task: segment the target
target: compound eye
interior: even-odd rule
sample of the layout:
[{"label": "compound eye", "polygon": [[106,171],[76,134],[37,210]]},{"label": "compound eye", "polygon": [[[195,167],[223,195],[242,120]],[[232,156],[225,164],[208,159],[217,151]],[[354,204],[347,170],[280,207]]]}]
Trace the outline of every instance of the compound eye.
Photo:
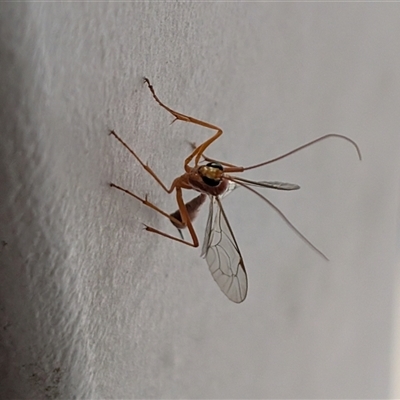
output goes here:
[{"label": "compound eye", "polygon": [[201,177],[204,183],[209,186],[214,187],[218,186],[221,182],[221,179],[216,179],[210,178],[206,176],[203,176]]},{"label": "compound eye", "polygon": [[208,167],[210,167],[218,169],[222,171],[223,169],[222,165],[218,163],[214,162],[211,162],[205,165]]}]

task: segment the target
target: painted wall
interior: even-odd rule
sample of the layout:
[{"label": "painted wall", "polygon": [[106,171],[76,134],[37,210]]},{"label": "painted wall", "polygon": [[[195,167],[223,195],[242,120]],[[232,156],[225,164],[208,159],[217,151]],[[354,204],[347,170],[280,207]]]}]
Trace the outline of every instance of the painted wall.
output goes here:
[{"label": "painted wall", "polygon": [[[1,5],[1,145],[0,246],[1,398],[359,398],[396,397],[395,316],[399,308],[397,271],[400,96],[400,24],[397,4],[364,3],[164,3],[32,3]],[[308,239],[329,257],[329,263],[305,245],[270,207],[252,194],[239,189],[223,203],[241,249],[249,277],[249,297],[240,306],[228,301],[214,282],[199,251],[144,231],[142,223],[176,235],[172,224],[136,200],[108,186],[111,181],[147,198],[169,213],[175,211],[176,204],[107,131],[114,129],[157,173],[167,185],[182,172],[183,160],[189,153],[191,140],[200,143],[212,132],[180,121],[170,126],[172,118],[155,103],[141,78],[148,76],[162,100],[174,109],[223,127],[224,135],[208,151],[209,156],[244,166],[272,158],[327,133],[336,132],[350,136],[362,148],[362,163],[349,143],[332,138],[269,166],[247,173],[246,178],[299,183],[301,190],[294,192],[264,192]],[[207,215],[205,208],[194,225],[202,240]]]}]

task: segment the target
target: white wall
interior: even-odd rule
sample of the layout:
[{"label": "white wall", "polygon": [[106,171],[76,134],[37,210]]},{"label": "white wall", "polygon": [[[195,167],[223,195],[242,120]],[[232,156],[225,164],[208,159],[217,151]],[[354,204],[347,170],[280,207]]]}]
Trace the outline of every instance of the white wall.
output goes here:
[{"label": "white wall", "polygon": [[[380,398],[400,396],[396,385],[394,350],[399,343],[393,325],[399,307],[397,266],[400,98],[398,4],[366,3],[194,3],[190,4],[164,3],[31,3],[1,5],[1,155],[0,248],[1,397],[62,398]],[[272,165],[249,173],[246,177],[299,183],[301,191],[266,193],[298,228],[331,259],[328,263],[307,247],[263,201],[242,190],[225,199],[225,207],[243,254],[249,277],[249,296],[241,306],[229,302],[216,286],[198,249],[189,248],[143,231],[143,223],[175,234],[168,221],[128,196],[108,187],[110,180],[148,198],[169,213],[177,209],[173,196],[166,195],[120,144],[107,134],[114,128],[168,184],[182,172],[182,164],[189,151],[188,141],[202,142],[211,132],[180,122],[170,125],[171,117],[154,102],[141,77],[149,77],[162,100],[173,108],[222,127],[226,133],[208,152],[216,158],[245,166],[271,158],[330,131],[348,135],[360,145],[363,162],[349,144],[334,138]],[[202,239],[206,216],[203,211],[196,226]]]}]

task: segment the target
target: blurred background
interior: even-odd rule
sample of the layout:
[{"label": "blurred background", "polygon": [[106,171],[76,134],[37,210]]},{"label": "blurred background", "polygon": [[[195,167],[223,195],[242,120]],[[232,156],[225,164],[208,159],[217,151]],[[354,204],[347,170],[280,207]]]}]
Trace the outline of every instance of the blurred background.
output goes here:
[{"label": "blurred background", "polygon": [[[2,3],[0,7],[1,106],[0,293],[0,393],[2,398],[398,398],[400,394],[399,230],[400,20],[397,3],[81,3]],[[327,255],[329,263],[302,242],[271,207],[249,192],[239,189],[224,200],[225,210],[243,255],[249,279],[249,294],[240,306],[229,301],[214,282],[200,251],[144,231],[143,223],[175,235],[177,230],[164,218],[132,198],[108,186],[111,181],[147,198],[169,213],[177,210],[175,196],[166,194],[129,153],[108,132],[113,128],[154,170],[168,186],[181,173],[192,142],[201,143],[213,132],[181,121],[170,125],[172,117],[155,103],[141,78],[149,77],[162,101],[175,110],[222,127],[224,134],[207,152],[210,157],[244,166],[268,160],[331,131],[349,136],[358,143],[364,159],[360,162],[353,147],[343,140],[329,139],[278,162],[243,175],[249,179],[299,183],[301,190],[293,192],[263,192],[315,246]],[[194,225],[201,241],[209,207],[205,207]]]}]

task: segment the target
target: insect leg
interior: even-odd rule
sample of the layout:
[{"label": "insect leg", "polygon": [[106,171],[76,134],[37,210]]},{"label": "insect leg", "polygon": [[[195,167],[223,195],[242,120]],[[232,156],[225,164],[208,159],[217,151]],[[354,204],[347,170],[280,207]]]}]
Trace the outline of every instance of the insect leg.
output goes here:
[{"label": "insect leg", "polygon": [[[204,153],[201,155],[204,160],[208,162],[213,162],[218,163],[224,166],[229,167],[237,167],[236,165],[225,162],[211,158],[207,156]],[[193,142],[189,142],[189,143],[192,148],[192,149],[196,149],[197,147],[195,143]]]},{"label": "insect leg", "polygon": [[[113,183],[110,183],[110,186],[115,188],[126,193],[131,196],[140,201],[145,205],[159,213],[169,219],[175,226],[179,225],[182,226],[182,225],[187,226],[192,237],[193,243],[175,237],[167,234],[163,232],[149,226],[145,225],[145,229],[150,232],[156,233],[160,235],[193,247],[198,247],[199,243],[190,220],[185,206],[183,201],[181,189],[176,187],[177,193],[177,198],[179,207],[179,211],[182,218],[182,222],[173,216],[162,210],[147,200],[147,194],[144,199],[138,196],[130,191],[119,186]],[[181,199],[182,200],[183,208],[180,204]],[[178,198],[178,191],[180,196],[180,200]]]},{"label": "insect leg", "polygon": [[202,155],[206,148],[220,136],[222,135],[223,131],[218,127],[201,120],[196,119],[192,117],[185,115],[173,110],[160,101],[160,100],[156,94],[154,89],[150,82],[147,78],[144,78],[144,82],[148,85],[149,90],[150,90],[156,102],[175,117],[174,121],[179,120],[186,122],[188,122],[208,128],[217,131],[214,135],[199,146],[193,150],[193,151],[185,160],[184,166],[186,171],[189,171],[188,165],[193,158],[195,158],[195,165],[196,167]]},{"label": "insect leg", "polygon": [[[189,218],[192,223],[194,220],[197,216],[199,212],[201,207],[207,199],[207,195],[206,195],[202,193],[201,194],[186,203],[185,202],[185,207],[188,213]],[[186,228],[186,226],[183,222],[181,214],[179,209],[174,212],[175,213],[170,214],[171,216],[182,222],[178,225],[177,225],[172,221],[173,225],[179,230]]]},{"label": "insect leg", "polygon": [[151,208],[157,212],[163,215],[169,219],[170,219],[173,224],[177,224],[181,223],[180,221],[173,216],[170,215],[166,212],[160,209],[156,206],[147,200],[147,194],[144,199],[140,197],[128,190],[117,185],[113,183],[110,183],[110,187],[113,187],[128,194],[129,195],[140,201],[145,205]]},{"label": "insect leg", "polygon": [[188,229],[192,239],[192,243],[165,233],[149,226],[145,225],[145,229],[150,232],[152,232],[168,238],[175,241],[197,248],[199,246],[199,242],[191,221],[182,196],[182,191],[180,187],[176,187],[176,198],[178,203],[179,211],[180,215],[182,219],[182,223],[175,218],[169,215],[165,215],[172,221],[175,226],[174,220],[181,224],[185,225]]},{"label": "insect leg", "polygon": [[163,183],[160,179],[150,167],[142,161],[132,149],[116,134],[114,130],[111,130],[110,133],[112,135],[133,155],[141,165],[157,182],[167,193],[172,193],[174,187],[174,183],[169,190]]}]

